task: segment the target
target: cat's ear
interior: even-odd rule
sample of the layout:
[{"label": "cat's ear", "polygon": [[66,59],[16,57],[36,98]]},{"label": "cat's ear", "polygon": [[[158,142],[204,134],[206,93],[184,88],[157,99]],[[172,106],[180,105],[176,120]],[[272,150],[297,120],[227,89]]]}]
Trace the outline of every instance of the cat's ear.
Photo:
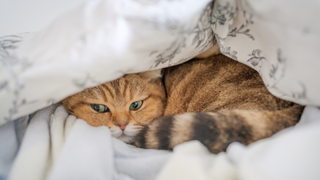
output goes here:
[{"label": "cat's ear", "polygon": [[139,76],[145,79],[148,79],[150,83],[151,82],[155,82],[156,80],[161,78],[162,76],[162,69],[159,69],[155,70],[147,71],[140,73],[139,72]]}]

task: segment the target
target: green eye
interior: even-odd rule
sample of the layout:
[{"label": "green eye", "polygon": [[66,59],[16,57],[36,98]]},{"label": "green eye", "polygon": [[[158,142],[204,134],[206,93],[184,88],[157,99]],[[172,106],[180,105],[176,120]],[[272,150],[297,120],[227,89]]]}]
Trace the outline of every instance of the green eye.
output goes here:
[{"label": "green eye", "polygon": [[110,112],[109,108],[107,106],[95,104],[91,104],[92,109],[100,113],[109,112]]},{"label": "green eye", "polygon": [[137,101],[132,103],[129,108],[131,110],[137,110],[142,106],[143,102],[142,99],[141,101]]}]

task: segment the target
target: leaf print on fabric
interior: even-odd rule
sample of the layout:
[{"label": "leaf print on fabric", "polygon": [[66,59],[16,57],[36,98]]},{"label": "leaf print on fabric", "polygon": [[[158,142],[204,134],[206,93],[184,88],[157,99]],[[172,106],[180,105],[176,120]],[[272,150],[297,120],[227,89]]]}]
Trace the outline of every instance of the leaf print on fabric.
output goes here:
[{"label": "leaf print on fabric", "polygon": [[270,84],[268,84],[265,86],[269,89],[273,89],[277,90],[278,93],[282,94],[281,97],[289,97],[288,93],[281,92],[278,87],[279,82],[284,78],[286,69],[286,60],[284,57],[281,49],[278,49],[277,52],[277,61],[275,64],[271,64],[271,66],[269,72],[269,76],[271,79],[271,80]]},{"label": "leaf print on fabric", "polygon": [[262,51],[258,49],[254,49],[256,50],[253,50],[251,54],[247,55],[251,57],[249,60],[246,61],[249,62],[254,66],[255,66],[259,65],[262,60],[266,60],[266,58],[262,56],[261,55]]},{"label": "leaf print on fabric", "polygon": [[[251,31],[249,27],[252,25],[254,25],[253,16],[252,14],[248,13],[247,12],[242,6],[240,2],[239,5],[237,8],[237,9],[239,16],[242,16],[245,21],[242,22],[240,27],[234,27],[228,34],[228,36],[233,37],[237,37],[237,35],[244,35],[248,37],[253,40],[255,40],[254,36],[251,33],[250,35],[250,31]],[[240,13],[241,12],[243,13]]]},{"label": "leaf print on fabric", "polygon": [[227,56],[235,60],[239,60],[238,59],[236,55],[237,55],[237,51],[231,50],[231,47],[227,47],[223,48],[225,47],[221,48],[220,46],[220,49],[221,53],[222,53]]},{"label": "leaf print on fabric", "polygon": [[0,37],[0,69],[2,68],[6,70],[1,72],[0,81],[0,91],[7,91],[12,97],[12,101],[7,103],[8,112],[6,115],[2,115],[6,123],[7,122],[13,119],[15,115],[19,113],[19,109],[23,106],[29,105],[37,101],[28,101],[26,97],[22,97],[21,94],[25,86],[25,85],[18,81],[18,72],[20,73],[25,70],[33,64],[27,60],[23,59],[19,59],[11,55],[12,51],[15,50],[23,38],[20,36],[13,35],[9,36]]},{"label": "leaf print on fabric", "polygon": [[307,96],[307,90],[306,85],[302,82],[291,82],[297,86],[288,92],[283,92],[278,86],[280,82],[285,76],[286,69],[286,65],[287,61],[283,54],[283,52],[281,49],[277,49],[277,60],[275,64],[272,64],[269,73],[269,77],[274,81],[270,84],[266,85],[267,88],[277,90],[277,93],[281,95],[278,96],[286,99],[286,97],[289,97],[296,100],[302,100],[302,98],[304,102],[312,102]]},{"label": "leaf print on fabric", "polygon": [[196,47],[194,48],[198,48],[200,47],[203,49],[199,51],[204,51],[203,48],[207,47],[209,43],[214,42],[214,40],[213,33],[211,29],[209,29],[204,32],[205,31],[199,31],[199,32],[194,39],[192,45],[195,45],[196,43]]},{"label": "leaf print on fabric", "polygon": [[236,7],[232,5],[228,2],[224,5],[220,4],[221,2],[221,1],[216,1],[214,5],[214,7],[213,12],[211,18],[211,25],[216,29],[218,25],[225,25],[226,21],[230,21],[230,20],[234,19],[236,11]]},{"label": "leaf print on fabric", "polygon": [[224,44],[223,46],[225,38],[221,38],[218,34],[215,33],[215,39],[218,43],[220,48],[220,52],[225,55],[235,60],[238,60],[238,57],[236,56],[238,52],[234,50],[231,50],[231,47],[224,47]]},{"label": "leaf print on fabric", "polygon": [[[180,53],[182,48],[186,46],[185,42],[186,40],[186,38],[182,35],[181,35],[176,38],[176,39],[170,46],[161,53],[160,52],[156,57],[156,59],[154,64],[152,68],[155,68],[159,66],[159,64],[169,63],[167,64],[170,65],[172,64],[171,61],[175,56],[176,54]],[[153,52],[152,51],[151,55],[154,53],[158,53],[157,51]]]},{"label": "leaf print on fabric", "polygon": [[[184,36],[187,30],[182,29],[180,26],[181,26],[181,22],[177,19],[172,17],[168,18],[162,19],[156,16],[152,17],[150,17],[128,16],[130,17],[126,17],[126,20],[132,23],[136,23],[141,24],[141,27],[146,26],[147,28],[151,28],[155,31],[167,31],[167,33],[171,35],[175,35],[176,38],[174,40],[165,50],[154,50],[148,53],[150,58],[154,57],[155,58],[154,63],[149,69],[153,69],[158,67],[160,64],[164,64],[167,63],[171,64],[171,60],[175,57],[176,54],[180,52],[181,48],[185,47],[185,42],[186,38]],[[146,4],[149,6],[157,6],[158,1],[160,0],[137,0],[135,1],[142,4]]]},{"label": "leaf print on fabric", "polygon": [[[195,28],[193,29],[191,34],[195,34],[195,35],[193,39],[192,45],[194,45],[196,44],[195,48],[201,47],[204,48],[210,43],[212,42],[213,38],[213,33],[211,27],[211,21],[212,9],[213,3],[210,4],[212,5],[208,5],[201,15],[199,20]],[[204,49],[200,50],[203,51],[203,50]]]},{"label": "leaf print on fabric", "polygon": [[271,68],[269,74],[270,78],[275,78],[275,74],[276,74],[278,69],[278,65],[271,65]]},{"label": "leaf print on fabric", "polygon": [[272,64],[270,70],[269,74],[270,78],[274,79],[274,85],[278,83],[284,76],[285,74],[286,60],[283,56],[282,51],[283,50],[279,49],[277,51],[277,62],[276,64]]},{"label": "leaf print on fabric", "polygon": [[17,48],[17,46],[16,44],[22,41],[22,37],[13,35],[12,36],[8,36],[0,37],[0,59],[6,58],[9,57],[9,50],[13,50]]},{"label": "leaf print on fabric", "polygon": [[[150,57],[153,56],[155,57],[154,64],[149,69],[155,69],[161,64],[166,64],[167,66],[171,66],[182,62],[182,60],[186,61],[186,58],[180,59],[174,59],[177,54],[181,53],[183,48],[191,45],[201,53],[207,49],[209,44],[213,41],[213,33],[211,27],[211,20],[210,18],[212,14],[212,8],[213,4],[211,3],[202,11],[198,21],[194,27],[190,28],[184,28],[182,25],[182,28],[177,28],[179,23],[173,23],[174,26],[168,26],[168,23],[165,27],[171,31],[172,35],[175,35],[175,39],[165,50],[159,51],[154,51],[150,53]],[[187,39],[190,37],[194,37],[191,44],[187,43]]]},{"label": "leaf print on fabric", "polygon": [[285,63],[286,59],[283,57],[281,49],[278,49],[277,52],[277,61],[281,64]]},{"label": "leaf print on fabric", "polygon": [[7,123],[8,122],[12,120],[13,120],[13,116],[18,113],[20,107],[21,108],[23,106],[32,104],[38,101],[27,101],[25,97],[21,97],[20,93],[24,87],[24,85],[17,83],[15,89],[13,90],[14,98],[12,102],[12,105],[8,112],[8,116],[5,116],[4,119]]},{"label": "leaf print on fabric", "polygon": [[311,102],[313,101],[309,99],[307,95],[307,89],[305,84],[301,82],[295,82],[296,85],[297,83],[297,87],[289,93],[285,93],[280,91],[277,87],[271,87],[274,89],[278,90],[279,95],[280,93],[279,97],[286,99],[286,97],[289,97],[299,101],[304,100],[301,102]]},{"label": "leaf print on fabric", "polygon": [[[25,59],[21,59],[17,58],[14,56],[12,56],[10,52],[16,49],[19,44],[23,39],[21,36],[13,35],[9,36],[0,37],[0,62],[3,67],[4,67],[12,74],[14,70],[11,68],[17,68],[23,71],[24,70],[33,65],[32,64],[32,63]],[[1,80],[1,76],[0,78]]]},{"label": "leaf print on fabric", "polygon": [[307,97],[307,91],[306,87],[304,83],[300,82],[299,84],[300,86],[300,90],[296,91],[291,93],[291,97],[295,98],[296,99],[306,99]]},{"label": "leaf print on fabric", "polygon": [[[237,27],[236,27],[229,32],[228,36],[235,37],[240,34],[244,35],[250,38],[250,39],[255,40],[255,38],[249,33],[250,31],[251,30],[247,28],[248,26],[249,25],[253,22],[251,21],[248,21],[248,19],[246,24],[242,24],[239,28]],[[248,22],[252,22],[250,23]]]},{"label": "leaf print on fabric", "polygon": [[102,83],[95,80],[91,76],[89,73],[87,73],[85,78],[72,79],[74,80],[72,81],[74,85],[81,89],[83,89],[91,86],[91,84],[102,84]]}]

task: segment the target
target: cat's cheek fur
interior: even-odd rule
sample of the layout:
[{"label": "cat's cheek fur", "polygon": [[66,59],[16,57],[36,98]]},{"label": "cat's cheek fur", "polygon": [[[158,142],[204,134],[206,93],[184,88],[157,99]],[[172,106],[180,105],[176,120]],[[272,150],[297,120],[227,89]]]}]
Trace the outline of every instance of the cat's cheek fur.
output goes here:
[{"label": "cat's cheek fur", "polygon": [[88,113],[88,117],[85,117],[85,119],[87,122],[89,124],[96,127],[101,126],[108,126],[110,129],[110,127],[112,124],[110,122],[110,116],[112,116],[108,113],[102,113],[90,112],[92,113]]},{"label": "cat's cheek fur", "polygon": [[164,108],[164,104],[166,103],[159,103],[159,100],[157,99],[149,98],[147,102],[146,103],[146,107],[144,110],[140,111],[138,111],[132,114],[133,115],[136,122],[141,125],[147,125],[151,120],[156,119],[162,116],[163,116],[165,106]]}]

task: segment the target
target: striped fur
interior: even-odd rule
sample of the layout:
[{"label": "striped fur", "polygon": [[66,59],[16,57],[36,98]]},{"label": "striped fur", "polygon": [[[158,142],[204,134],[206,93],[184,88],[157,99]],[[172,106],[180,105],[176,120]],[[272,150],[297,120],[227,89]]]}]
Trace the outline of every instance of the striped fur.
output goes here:
[{"label": "striped fur", "polygon": [[[164,149],[171,150],[177,145],[192,140],[197,140],[204,144],[212,153],[218,153],[225,150],[230,143],[237,142],[247,145],[260,139],[268,137],[285,128],[296,124],[301,113],[302,108],[299,106],[295,106],[284,111],[272,112],[268,111],[246,110],[220,110],[216,112],[203,112],[187,113],[171,116],[164,116],[158,119],[151,121],[148,126],[139,133],[135,141],[135,145],[139,147],[151,149]],[[254,121],[260,121],[258,123]]]},{"label": "striped fur", "polygon": [[164,114],[165,116],[152,121],[138,134],[134,143],[137,147],[156,149],[172,149],[177,145],[192,140],[198,140],[204,144],[211,152],[216,153],[226,150],[227,146],[231,143],[236,141],[247,145],[260,139],[268,137],[285,128],[295,125],[300,118],[303,107],[294,103],[282,100],[271,95],[265,87],[258,73],[252,69],[225,56],[221,55],[217,55],[210,58],[193,60],[178,66],[167,68],[164,74],[164,82],[167,94],[167,105]]},{"label": "striped fur", "polygon": [[[63,104],[67,111],[75,116],[84,120],[89,124],[93,126],[105,126],[109,127],[112,135],[113,136],[127,143],[133,142],[135,136],[140,132],[144,125],[148,124],[150,120],[163,116],[166,98],[165,91],[160,77],[160,71],[149,71],[136,74],[128,74],[114,81],[105,83],[96,87],[90,88],[69,97],[63,100]],[[101,113],[95,111],[91,106],[93,104],[104,105],[109,108],[109,112]],[[143,99],[143,103],[140,109],[136,110],[130,110],[129,108],[132,103]]]},{"label": "striped fur", "polygon": [[[299,105],[277,98],[269,93],[259,75],[254,70],[223,55],[218,55],[205,59],[195,59],[183,64],[165,69],[162,81],[158,70],[134,74],[128,74],[114,81],[105,83],[99,86],[87,89],[63,100],[63,104],[67,111],[79,118],[83,119],[93,126],[100,126],[104,125],[110,128],[111,135],[127,143],[132,143],[141,148],[164,149],[172,149],[177,145],[192,140],[200,140],[212,153],[224,152],[229,144],[236,141],[247,145],[260,139],[268,137],[285,128],[295,125],[299,120],[303,107]],[[90,104],[102,104],[109,108],[111,112],[99,113],[91,108]],[[129,111],[130,104],[143,99],[143,105],[138,111]],[[125,129],[119,128],[125,123]]]}]

